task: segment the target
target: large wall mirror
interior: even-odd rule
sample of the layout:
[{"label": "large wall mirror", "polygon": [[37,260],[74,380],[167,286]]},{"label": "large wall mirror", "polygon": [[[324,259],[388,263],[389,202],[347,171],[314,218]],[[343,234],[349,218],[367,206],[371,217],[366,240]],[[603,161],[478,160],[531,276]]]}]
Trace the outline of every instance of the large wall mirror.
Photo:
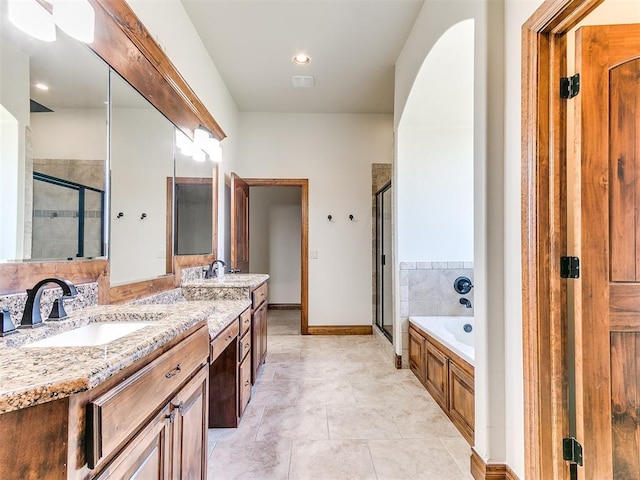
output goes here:
[{"label": "large wall mirror", "polygon": [[[0,201],[2,207],[0,237],[0,263],[29,260],[77,260],[109,256],[111,285],[120,285],[160,277],[172,272],[174,255],[212,254],[215,241],[215,197],[216,167],[209,161],[199,162],[175,149],[175,125],[191,136],[201,124],[217,139],[224,139],[224,133],[182,79],[123,0],[90,1],[96,10],[96,38],[90,48],[58,31],[54,43],[36,40],[14,27],[7,19],[7,0],[0,0]],[[135,62],[126,59],[133,49],[141,51]],[[149,54],[161,62],[151,67]],[[49,90],[40,90],[36,84],[47,84]],[[105,61],[126,78],[120,77]]]},{"label": "large wall mirror", "polygon": [[107,159],[107,134],[108,66],[84,45],[64,35],[59,35],[55,42],[46,42],[32,38],[16,28],[8,21],[6,1],[0,1],[0,191],[0,202],[2,206],[0,236],[0,261],[32,259],[71,259],[81,257],[97,257],[105,254],[104,219],[105,163]]}]

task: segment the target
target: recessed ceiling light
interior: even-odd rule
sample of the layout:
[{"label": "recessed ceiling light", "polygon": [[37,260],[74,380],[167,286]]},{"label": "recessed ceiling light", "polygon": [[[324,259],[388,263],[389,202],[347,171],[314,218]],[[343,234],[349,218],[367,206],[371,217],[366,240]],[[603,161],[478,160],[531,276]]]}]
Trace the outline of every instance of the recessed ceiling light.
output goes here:
[{"label": "recessed ceiling light", "polygon": [[300,53],[294,56],[292,60],[294,64],[301,65],[307,65],[311,62],[311,58],[305,54]]},{"label": "recessed ceiling light", "polygon": [[37,83],[36,85],[35,83],[35,87],[41,90],[49,90],[49,87],[45,84],[41,83]]}]

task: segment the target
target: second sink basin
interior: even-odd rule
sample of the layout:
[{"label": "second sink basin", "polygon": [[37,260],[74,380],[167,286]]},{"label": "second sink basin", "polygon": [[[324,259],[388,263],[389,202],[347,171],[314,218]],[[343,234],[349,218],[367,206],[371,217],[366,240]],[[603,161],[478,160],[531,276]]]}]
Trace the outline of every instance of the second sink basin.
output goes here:
[{"label": "second sink basin", "polygon": [[153,324],[150,322],[97,322],[62,333],[37,341],[23,345],[23,347],[66,347],[89,346],[97,346],[106,344]]}]

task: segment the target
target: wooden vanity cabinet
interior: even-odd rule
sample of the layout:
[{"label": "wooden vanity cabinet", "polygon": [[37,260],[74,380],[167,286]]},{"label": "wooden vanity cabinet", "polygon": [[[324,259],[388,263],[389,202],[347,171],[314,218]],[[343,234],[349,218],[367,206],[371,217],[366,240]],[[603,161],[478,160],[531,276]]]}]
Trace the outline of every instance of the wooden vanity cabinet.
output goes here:
[{"label": "wooden vanity cabinet", "polygon": [[475,417],[474,402],[474,367],[433,338],[418,328],[410,324],[409,333],[409,350],[410,368],[469,443],[473,446]]},{"label": "wooden vanity cabinet", "polygon": [[267,300],[267,283],[265,282],[251,290],[251,295],[252,305],[251,309],[252,313],[252,370],[251,383],[255,384],[261,365],[265,362],[267,353],[267,309],[268,305]]},{"label": "wooden vanity cabinet", "polygon": [[251,362],[252,340],[252,310],[248,308],[235,320],[211,341],[211,348],[209,374],[209,405],[208,424],[209,428],[236,428],[251,395]]},{"label": "wooden vanity cabinet", "polygon": [[[209,338],[206,322],[201,324],[119,372],[95,388],[57,400],[5,413],[0,415],[0,479],[49,479],[72,480],[140,478],[149,479],[206,479],[207,411],[208,372],[207,366]],[[34,440],[42,446],[39,450],[25,449],[25,445],[33,444]]]}]

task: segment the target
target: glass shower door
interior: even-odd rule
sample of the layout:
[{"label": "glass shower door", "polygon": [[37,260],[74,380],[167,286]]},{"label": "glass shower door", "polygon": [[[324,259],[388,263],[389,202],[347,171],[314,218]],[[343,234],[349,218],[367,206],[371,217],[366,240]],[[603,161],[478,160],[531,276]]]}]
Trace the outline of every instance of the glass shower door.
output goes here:
[{"label": "glass shower door", "polygon": [[376,324],[388,339],[392,342],[393,336],[392,284],[392,195],[391,182],[389,182],[376,193]]}]

